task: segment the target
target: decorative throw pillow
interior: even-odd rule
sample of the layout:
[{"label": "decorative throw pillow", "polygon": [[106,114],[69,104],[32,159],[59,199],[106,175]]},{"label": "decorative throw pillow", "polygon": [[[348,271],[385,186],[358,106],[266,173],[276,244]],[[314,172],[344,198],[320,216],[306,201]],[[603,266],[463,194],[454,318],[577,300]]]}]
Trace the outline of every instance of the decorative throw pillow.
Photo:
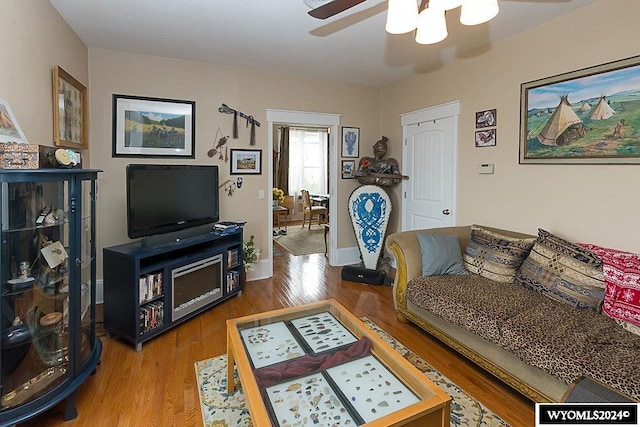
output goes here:
[{"label": "decorative throw pillow", "polygon": [[597,255],[590,251],[556,236],[549,232],[539,228],[538,238],[530,254],[518,271],[515,280],[523,286],[539,292],[551,298],[570,305],[576,308],[599,312],[604,296],[605,287],[601,260]]},{"label": "decorative throw pillow", "polygon": [[424,233],[417,234],[422,254],[422,276],[445,275],[463,275],[468,274],[464,268],[458,239],[456,235],[443,235]]},{"label": "decorative throw pillow", "polygon": [[517,238],[484,229],[473,224],[471,233],[471,237],[463,257],[465,267],[468,271],[499,282],[508,283],[513,282],[516,272],[528,255],[535,241],[535,238]]},{"label": "decorative throw pillow", "polygon": [[590,244],[579,244],[583,247],[595,253],[603,261],[603,270],[606,289],[602,309],[608,316],[614,319],[624,328],[640,336],[640,254],[636,254],[598,246]]}]

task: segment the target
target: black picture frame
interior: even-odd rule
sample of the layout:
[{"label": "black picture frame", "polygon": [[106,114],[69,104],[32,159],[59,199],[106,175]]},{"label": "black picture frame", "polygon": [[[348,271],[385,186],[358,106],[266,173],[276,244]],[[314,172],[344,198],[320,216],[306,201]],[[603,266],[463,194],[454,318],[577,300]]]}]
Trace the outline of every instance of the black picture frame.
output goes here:
[{"label": "black picture frame", "polygon": [[242,175],[246,174],[253,175],[258,175],[262,174],[262,150],[258,149],[230,149],[230,175]]},{"label": "black picture frame", "polygon": [[156,158],[160,157],[175,158],[195,158],[195,101],[113,94],[113,123],[112,136],[113,142],[112,157],[137,157]]},{"label": "black picture frame", "polygon": [[475,113],[475,126],[477,129],[481,128],[492,127],[497,125],[497,109],[489,109],[487,110],[479,111]]},{"label": "black picture frame", "polygon": [[497,132],[495,128],[491,129],[487,129],[481,130],[475,132],[475,147],[489,147],[496,146],[497,142]]},{"label": "black picture frame", "polygon": [[341,169],[341,175],[342,179],[351,179],[355,178],[355,160],[342,160]]},{"label": "black picture frame", "polygon": [[360,129],[356,127],[342,127],[341,150],[342,157],[349,158],[359,158],[359,135]]}]

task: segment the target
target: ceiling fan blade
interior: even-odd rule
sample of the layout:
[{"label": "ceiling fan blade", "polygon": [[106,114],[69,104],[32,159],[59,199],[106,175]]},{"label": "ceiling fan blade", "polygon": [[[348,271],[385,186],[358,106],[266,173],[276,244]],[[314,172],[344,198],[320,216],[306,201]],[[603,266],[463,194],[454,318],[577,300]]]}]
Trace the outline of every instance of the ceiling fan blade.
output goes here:
[{"label": "ceiling fan blade", "polygon": [[344,11],[361,3],[366,0],[335,0],[314,9],[308,12],[310,16],[319,19],[326,19]]}]

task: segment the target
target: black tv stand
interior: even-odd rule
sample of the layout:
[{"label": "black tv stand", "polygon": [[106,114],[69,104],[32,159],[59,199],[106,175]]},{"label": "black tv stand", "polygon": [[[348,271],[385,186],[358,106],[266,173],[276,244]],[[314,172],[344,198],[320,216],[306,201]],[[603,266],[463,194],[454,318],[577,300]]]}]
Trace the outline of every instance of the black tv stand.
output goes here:
[{"label": "black tv stand", "polygon": [[137,352],[142,349],[142,343],[234,296],[241,294],[244,284],[243,255],[243,229],[224,233],[211,230],[213,225],[209,225],[199,233],[182,235],[169,240],[151,241],[155,246],[147,247],[140,241],[103,248],[104,312],[104,326],[108,332],[133,343]]},{"label": "black tv stand", "polygon": [[156,247],[179,243],[187,239],[206,235],[214,231],[214,224],[207,224],[200,226],[187,228],[182,230],[166,233],[153,235],[142,238],[141,242],[141,246],[145,248],[154,248]]}]

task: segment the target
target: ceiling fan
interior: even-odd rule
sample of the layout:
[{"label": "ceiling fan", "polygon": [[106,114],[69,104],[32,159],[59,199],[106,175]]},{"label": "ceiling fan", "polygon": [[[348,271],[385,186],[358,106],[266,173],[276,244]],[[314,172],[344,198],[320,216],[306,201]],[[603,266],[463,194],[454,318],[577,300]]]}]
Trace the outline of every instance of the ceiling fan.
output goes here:
[{"label": "ceiling fan", "polygon": [[[319,19],[326,19],[338,14],[367,0],[303,0],[306,5],[313,9],[308,12],[310,16]],[[549,2],[566,2],[571,0],[509,0],[512,1],[527,1],[544,3]],[[428,0],[421,0],[418,10],[423,10],[429,2]],[[460,2],[451,0],[442,1],[442,3],[456,3],[459,5]]]},{"label": "ceiling fan", "polygon": [[330,1],[322,0],[305,0],[305,3],[309,6],[314,8],[308,12],[310,16],[319,19],[326,19],[340,13],[367,0],[334,0]]}]

